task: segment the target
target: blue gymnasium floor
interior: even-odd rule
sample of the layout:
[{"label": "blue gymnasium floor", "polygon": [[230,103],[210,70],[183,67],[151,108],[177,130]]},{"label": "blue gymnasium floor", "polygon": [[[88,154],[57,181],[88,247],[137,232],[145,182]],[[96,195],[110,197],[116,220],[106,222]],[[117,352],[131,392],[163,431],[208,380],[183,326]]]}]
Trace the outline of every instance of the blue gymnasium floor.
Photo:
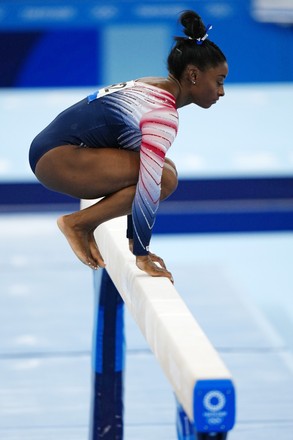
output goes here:
[{"label": "blue gymnasium floor", "polygon": [[[93,307],[94,302],[91,271],[76,260],[55,224],[58,213],[38,214],[4,214],[0,216],[1,263],[0,322],[0,440],[84,440],[88,438],[91,370],[90,366]],[[152,249],[163,257],[174,275],[176,287],[223,358],[235,379],[238,399],[236,428],[227,437],[232,440],[293,440],[293,302],[291,298],[293,287],[293,235],[285,233],[266,234],[234,234],[154,236]],[[125,440],[175,440],[175,405],[171,389],[131,318],[127,315],[127,349],[125,419]]]}]

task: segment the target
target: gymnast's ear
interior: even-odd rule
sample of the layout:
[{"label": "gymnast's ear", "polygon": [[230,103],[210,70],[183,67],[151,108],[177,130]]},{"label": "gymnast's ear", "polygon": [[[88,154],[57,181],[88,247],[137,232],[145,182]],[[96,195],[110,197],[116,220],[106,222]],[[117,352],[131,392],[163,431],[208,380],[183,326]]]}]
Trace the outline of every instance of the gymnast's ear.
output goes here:
[{"label": "gymnast's ear", "polygon": [[190,83],[194,85],[195,85],[197,80],[199,77],[201,72],[199,68],[196,66],[192,64],[188,64],[186,67],[184,74],[186,80]]}]

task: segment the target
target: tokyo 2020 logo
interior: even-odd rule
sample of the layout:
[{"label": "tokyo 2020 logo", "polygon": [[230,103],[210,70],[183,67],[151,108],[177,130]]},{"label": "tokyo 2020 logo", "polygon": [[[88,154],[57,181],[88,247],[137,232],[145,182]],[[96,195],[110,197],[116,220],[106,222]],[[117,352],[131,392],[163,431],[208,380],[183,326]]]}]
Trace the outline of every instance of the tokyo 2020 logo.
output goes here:
[{"label": "tokyo 2020 logo", "polygon": [[207,410],[211,412],[216,412],[221,411],[224,407],[226,403],[226,399],[223,393],[215,390],[216,391],[211,391],[206,394],[203,400],[203,404],[206,409]]}]

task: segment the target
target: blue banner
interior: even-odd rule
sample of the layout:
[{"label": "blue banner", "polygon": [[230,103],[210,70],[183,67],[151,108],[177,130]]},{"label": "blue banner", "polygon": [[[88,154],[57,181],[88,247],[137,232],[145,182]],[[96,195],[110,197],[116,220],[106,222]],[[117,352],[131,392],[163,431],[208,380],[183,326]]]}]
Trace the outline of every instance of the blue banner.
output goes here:
[{"label": "blue banner", "polygon": [[[288,50],[293,44],[293,33],[290,27],[262,23],[258,21],[255,4],[244,0],[230,0],[166,1],[162,0],[142,2],[135,0],[94,1],[90,0],[55,1],[33,0],[2,0],[0,4],[0,52],[1,62],[0,71],[1,87],[26,86],[34,86],[34,73],[38,62],[43,73],[47,69],[38,60],[29,71],[27,78],[8,82],[2,78],[6,75],[1,71],[5,68],[13,78],[16,68],[23,75],[21,62],[29,53],[27,46],[36,36],[31,33],[70,32],[74,33],[79,31],[85,33],[74,44],[82,49],[70,48],[71,35],[61,37],[69,43],[61,44],[59,49],[53,44],[47,44],[47,34],[45,48],[47,54],[57,54],[56,65],[61,65],[63,55],[76,61],[74,68],[83,64],[84,72],[70,72],[79,78],[69,78],[66,83],[56,81],[64,75],[61,69],[53,72],[51,77],[55,79],[47,84],[48,74],[46,81],[36,82],[35,86],[86,86],[100,83],[104,84],[118,82],[141,76],[165,76],[165,63],[174,35],[181,35],[182,31],[177,22],[180,12],[187,9],[196,9],[205,22],[214,25],[209,38],[221,47],[229,62],[228,82],[293,82],[293,52]],[[16,41],[13,34],[11,42],[7,45],[7,33],[17,33],[22,41]],[[98,34],[86,37],[85,30]],[[92,56],[87,54],[91,51]]]},{"label": "blue banner", "polygon": [[[122,23],[142,23],[156,20],[160,22],[165,21],[176,21],[175,17],[184,9],[193,9],[195,6],[194,1],[178,1],[173,2],[161,1],[142,3],[138,1],[112,1],[108,2],[102,1],[60,1],[56,2],[32,1],[3,1],[0,5],[0,27],[5,28],[17,27],[30,28],[40,26],[81,26],[104,25],[117,22]],[[199,1],[196,6],[202,9],[203,1]]]}]

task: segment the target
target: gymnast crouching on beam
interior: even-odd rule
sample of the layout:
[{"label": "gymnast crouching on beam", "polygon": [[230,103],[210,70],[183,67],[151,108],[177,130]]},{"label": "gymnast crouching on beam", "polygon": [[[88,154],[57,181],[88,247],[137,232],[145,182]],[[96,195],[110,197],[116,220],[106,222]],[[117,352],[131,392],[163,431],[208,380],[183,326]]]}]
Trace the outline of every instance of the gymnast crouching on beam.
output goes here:
[{"label": "gymnast crouching on beam", "polygon": [[228,66],[225,56],[218,46],[207,38],[211,26],[206,27],[198,14],[192,11],[184,11],[179,18],[185,36],[177,37],[168,57],[168,76],[140,78],[104,88],[68,108],[56,117],[32,142],[29,157],[31,168],[40,182],[49,189],[81,199],[102,199],[86,209],[58,218],[58,225],[78,258],[93,269],[106,266],[94,238],[94,230],[102,223],[113,218],[128,215],[128,235],[131,250],[136,257],[137,266],[151,276],[163,276],[172,280],[172,275],[165,266],[164,261],[149,250],[152,231],[160,201],[168,197],[177,188],[177,174],[175,164],[165,156],[174,141],[178,127],[178,116],[177,109],[190,104],[195,104],[203,108],[209,108],[224,95],[224,81],[228,73]]}]

